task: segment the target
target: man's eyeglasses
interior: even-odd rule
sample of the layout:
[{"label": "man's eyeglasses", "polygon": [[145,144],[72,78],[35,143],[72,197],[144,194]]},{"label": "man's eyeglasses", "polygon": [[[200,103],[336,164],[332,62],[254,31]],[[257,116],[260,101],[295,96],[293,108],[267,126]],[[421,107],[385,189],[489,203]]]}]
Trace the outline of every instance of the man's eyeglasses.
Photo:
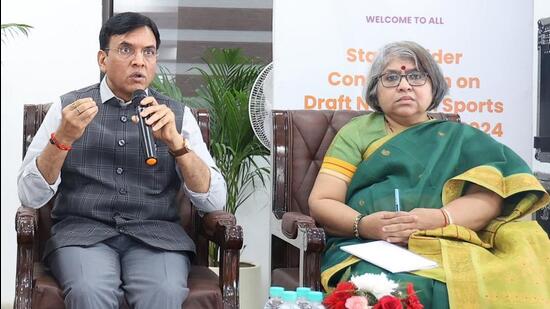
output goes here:
[{"label": "man's eyeglasses", "polygon": [[[134,57],[136,53],[136,49],[130,46],[121,46],[123,47],[113,48],[114,49],[108,48],[103,49],[106,51],[112,50],[116,50],[117,52],[122,58],[127,59],[131,57]],[[157,49],[154,47],[146,47],[141,50],[142,55],[145,59],[150,60],[156,59],[158,55]]]},{"label": "man's eyeglasses", "polygon": [[380,75],[378,77],[384,87],[390,88],[397,87],[400,83],[402,78],[405,77],[410,86],[421,86],[425,84],[429,75],[425,72],[417,71],[413,71],[406,74],[400,74],[396,72],[387,72]]}]

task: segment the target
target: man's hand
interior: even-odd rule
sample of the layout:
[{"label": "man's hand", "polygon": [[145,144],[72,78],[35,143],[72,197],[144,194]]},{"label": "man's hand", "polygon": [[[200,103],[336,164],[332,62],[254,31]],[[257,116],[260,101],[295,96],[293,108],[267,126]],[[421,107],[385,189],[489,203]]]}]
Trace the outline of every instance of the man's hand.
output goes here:
[{"label": "man's hand", "polygon": [[154,97],[148,96],[142,100],[140,104],[147,107],[141,112],[140,116],[146,118],[145,123],[151,126],[152,131],[155,138],[160,140],[167,144],[170,149],[180,149],[183,145],[183,140],[182,135],[177,131],[175,120],[175,116],[172,110],[168,106],[159,104]]},{"label": "man's hand", "polygon": [[[55,134],[55,138],[59,143],[70,146],[81,137],[87,127],[91,122],[98,112],[98,108],[95,101],[90,98],[84,98],[75,101],[61,110],[61,122]],[[67,155],[68,151],[63,151],[52,145],[49,144],[37,158],[36,164],[38,169],[48,184],[53,184],[59,176],[62,167]]]},{"label": "man's hand", "polygon": [[70,145],[80,138],[84,132],[86,127],[87,127],[98,113],[98,108],[96,102],[91,98],[84,98],[75,101],[62,109],[62,118],[61,123],[55,135],[58,141],[63,144]]},{"label": "man's hand", "polygon": [[[151,126],[154,137],[166,143],[170,150],[175,151],[184,148],[184,140],[183,136],[189,135],[185,132],[181,135],[176,128],[175,115],[171,109],[164,104],[160,105],[154,97],[150,96],[143,99],[140,104],[147,106],[140,114],[141,117],[146,118],[145,123]],[[184,155],[178,156],[175,159],[177,165],[183,176],[184,182],[188,189],[194,192],[201,193],[208,192],[210,185],[210,168],[192,151]]]}]

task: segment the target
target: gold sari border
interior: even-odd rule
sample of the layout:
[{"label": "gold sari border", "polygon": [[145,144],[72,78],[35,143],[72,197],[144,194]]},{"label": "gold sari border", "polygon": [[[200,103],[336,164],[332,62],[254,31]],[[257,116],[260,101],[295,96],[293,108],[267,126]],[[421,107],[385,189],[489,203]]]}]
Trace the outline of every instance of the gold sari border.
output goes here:
[{"label": "gold sari border", "polygon": [[347,170],[352,175],[356,172],[357,168],[356,166],[348,162],[338,158],[328,156],[324,158],[322,165],[327,165],[336,166],[343,169]]},{"label": "gold sari border", "polygon": [[375,151],[388,141],[392,139],[394,137],[400,133],[391,133],[371,143],[367,148],[363,154],[363,160],[367,160]]},{"label": "gold sari border", "polygon": [[540,183],[532,174],[526,173],[519,173],[504,177],[498,169],[492,166],[483,165],[471,169],[463,173],[448,180],[443,187],[442,196],[443,205],[445,205],[462,195],[463,188],[466,181],[476,184],[488,189],[504,198],[520,192],[531,191],[541,191],[543,195],[541,202],[550,201],[550,198]]},{"label": "gold sari border", "polygon": [[321,283],[325,291],[328,293],[332,292],[333,288],[329,288],[329,282],[332,277],[333,276],[338,272],[344,268],[359,262],[361,260],[360,259],[354,256],[350,256],[341,262],[332,266],[321,273]]},{"label": "gold sari border", "polygon": [[347,183],[349,183],[354,174],[357,169],[354,165],[340,159],[332,157],[326,157],[323,162],[321,166],[320,172],[321,172],[335,176],[343,180]]},{"label": "gold sari border", "polygon": [[367,148],[363,154],[363,160],[367,160],[375,151],[388,141],[392,139],[394,137],[402,133],[406,132],[406,131],[415,127],[429,122],[436,121],[436,119],[429,119],[425,121],[412,126],[407,128],[400,132],[394,133],[389,133],[383,137],[371,143]]}]

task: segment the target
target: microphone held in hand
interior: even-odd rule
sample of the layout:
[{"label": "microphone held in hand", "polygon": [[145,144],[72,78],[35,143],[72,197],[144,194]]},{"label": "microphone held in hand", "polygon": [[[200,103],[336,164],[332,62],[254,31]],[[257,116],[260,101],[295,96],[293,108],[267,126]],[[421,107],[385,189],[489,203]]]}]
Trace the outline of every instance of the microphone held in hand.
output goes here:
[{"label": "microphone held in hand", "polygon": [[132,96],[132,105],[136,106],[136,110],[139,118],[139,123],[140,133],[144,147],[145,154],[146,158],[145,163],[150,166],[153,166],[157,164],[156,146],[154,142],[154,139],[151,127],[145,123],[146,118],[141,116],[141,111],[146,107],[139,104],[147,95],[144,90],[139,89],[135,90]]}]

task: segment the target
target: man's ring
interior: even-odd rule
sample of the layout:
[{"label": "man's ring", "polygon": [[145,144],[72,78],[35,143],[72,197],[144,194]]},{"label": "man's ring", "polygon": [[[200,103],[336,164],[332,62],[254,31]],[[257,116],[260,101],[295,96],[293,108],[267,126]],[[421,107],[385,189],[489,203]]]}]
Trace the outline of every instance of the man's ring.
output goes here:
[{"label": "man's ring", "polygon": [[71,106],[73,110],[77,109],[79,107],[80,103],[80,102],[77,103],[76,101],[72,103]]}]

